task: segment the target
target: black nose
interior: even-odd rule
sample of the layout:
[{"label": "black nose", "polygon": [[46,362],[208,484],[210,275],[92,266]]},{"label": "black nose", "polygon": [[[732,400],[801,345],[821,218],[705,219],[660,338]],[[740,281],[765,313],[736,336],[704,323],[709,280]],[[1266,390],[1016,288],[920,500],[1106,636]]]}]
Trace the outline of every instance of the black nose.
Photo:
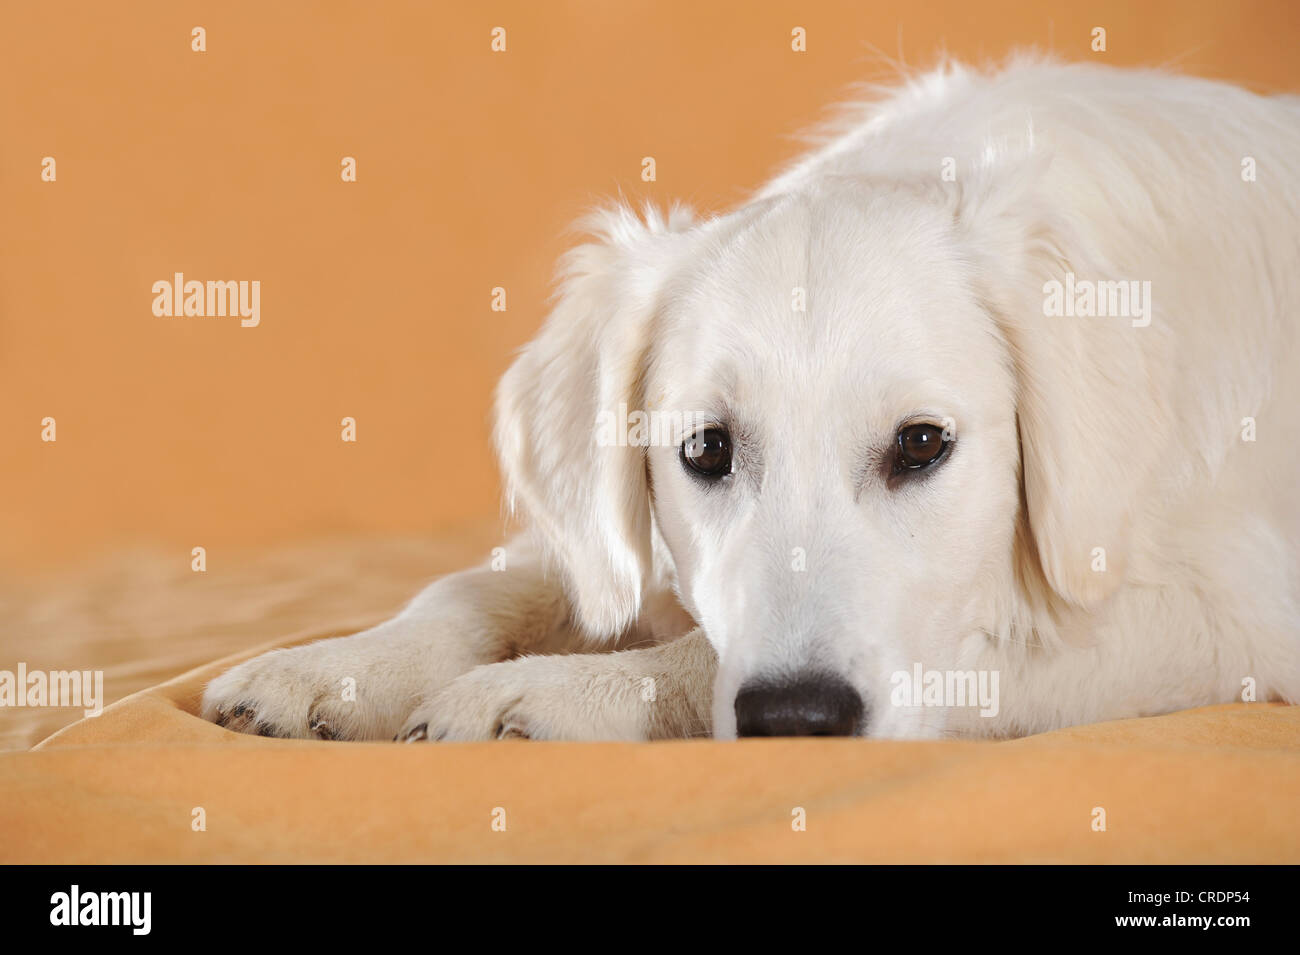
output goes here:
[{"label": "black nose", "polygon": [[805,736],[850,736],[859,732],[863,719],[864,705],[857,691],[843,679],[834,674],[800,674],[790,680],[753,682],[742,686],[735,700],[738,735],[742,737]]}]

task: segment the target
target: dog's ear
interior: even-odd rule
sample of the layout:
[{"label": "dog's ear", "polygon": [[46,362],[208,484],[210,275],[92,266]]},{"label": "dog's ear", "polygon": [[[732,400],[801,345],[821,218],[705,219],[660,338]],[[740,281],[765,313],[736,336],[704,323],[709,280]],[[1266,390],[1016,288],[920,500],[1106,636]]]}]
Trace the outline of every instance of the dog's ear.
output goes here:
[{"label": "dog's ear", "polygon": [[1093,607],[1114,591],[1130,568],[1140,504],[1176,424],[1167,395],[1168,370],[1155,366],[1151,344],[1165,332],[1156,325],[1137,328],[1128,317],[1081,317],[1062,315],[1052,304],[1052,296],[1065,293],[1067,273],[1089,281],[1141,279],[1121,273],[1109,263],[1129,239],[1117,236],[1113,248],[1100,249],[1120,225],[1082,226],[1059,213],[1047,190],[1062,188],[1059,176],[1047,177],[1052,156],[1031,152],[999,161],[993,155],[956,196],[956,220],[969,241],[974,272],[987,308],[994,314],[1010,347],[1018,388],[1017,409],[1025,515],[1044,579],[1057,595],[1076,607]]},{"label": "dog's ear", "polygon": [[581,224],[593,239],[570,252],[563,263],[557,301],[540,334],[521,353],[498,386],[494,437],[512,511],[520,511],[547,548],[549,559],[562,575],[579,624],[594,639],[619,635],[637,616],[651,562],[651,519],[644,447],[598,439],[600,414],[623,415],[643,407],[642,380],[658,298],[680,242],[679,233],[693,222],[691,211],[675,206],[666,219],[647,207],[644,222],[622,205],[599,210]]}]

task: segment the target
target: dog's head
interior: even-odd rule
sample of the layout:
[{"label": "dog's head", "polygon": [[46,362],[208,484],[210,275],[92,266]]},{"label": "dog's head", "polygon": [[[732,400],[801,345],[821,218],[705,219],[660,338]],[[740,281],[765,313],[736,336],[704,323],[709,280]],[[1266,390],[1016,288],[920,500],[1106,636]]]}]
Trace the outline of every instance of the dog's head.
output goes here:
[{"label": "dog's head", "polygon": [[[1136,421],[1118,416],[1132,372],[1121,349],[1102,367],[1061,322],[1049,329],[1042,308],[1043,267],[1060,261],[1059,229],[1029,215],[1034,169],[1021,168],[963,188],[853,179],[821,181],[815,189],[761,199],[728,216],[701,222],[682,210],[643,222],[623,208],[599,214],[596,240],[571,254],[555,313],[503,380],[498,397],[497,443],[512,497],[538,529],[564,574],[579,622],[594,636],[614,636],[635,621],[647,592],[670,585],[719,653],[713,731],[719,736],[803,734],[933,735],[944,730],[944,711],[891,706],[891,674],[971,665],[992,640],[1006,639],[1024,600],[1084,608],[1105,597],[1122,572],[1131,501],[1126,473],[1152,465]],[[1107,573],[1095,573],[1091,562],[1099,546],[1109,553]]]}]

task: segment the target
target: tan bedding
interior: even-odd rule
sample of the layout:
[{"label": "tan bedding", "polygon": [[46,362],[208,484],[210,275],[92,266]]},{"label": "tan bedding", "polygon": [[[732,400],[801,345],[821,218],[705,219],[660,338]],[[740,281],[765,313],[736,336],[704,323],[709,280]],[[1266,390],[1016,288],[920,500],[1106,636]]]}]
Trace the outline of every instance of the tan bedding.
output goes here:
[{"label": "tan bedding", "polygon": [[[174,613],[154,618],[159,596],[135,619],[167,620],[176,630],[163,641],[134,636],[142,674],[163,666],[166,647],[192,653],[210,644],[213,620],[241,617],[242,652],[133,693],[98,716],[69,725],[31,751],[0,753],[0,862],[29,862],[810,861],[1300,862],[1300,708],[1265,704],[1217,706],[1164,716],[1080,727],[1009,742],[747,741],[739,743],[394,745],[282,741],[233,734],[193,716],[202,685],[226,666],[268,647],[347,632],[383,618],[430,575],[465,562],[491,535],[473,531],[453,544],[360,544],[251,562],[240,571],[249,589],[215,587],[205,600],[175,600]],[[340,621],[256,646],[246,635],[331,614]],[[1094,808],[1105,809],[1106,831],[1093,831]],[[192,830],[193,811],[205,812],[206,831]],[[791,828],[798,808],[806,812],[806,832]],[[253,587],[254,578],[282,583],[287,589]],[[504,810],[505,831],[492,827]]]}]

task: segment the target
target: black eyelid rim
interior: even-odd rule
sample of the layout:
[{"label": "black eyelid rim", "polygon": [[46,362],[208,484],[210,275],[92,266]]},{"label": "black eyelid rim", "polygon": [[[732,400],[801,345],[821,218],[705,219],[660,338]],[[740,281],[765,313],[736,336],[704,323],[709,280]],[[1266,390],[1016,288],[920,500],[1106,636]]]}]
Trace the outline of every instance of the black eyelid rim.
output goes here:
[{"label": "black eyelid rim", "polygon": [[[894,429],[895,440],[900,432],[909,427],[919,425],[929,425],[937,428],[942,432],[945,428],[943,420],[952,416],[938,414],[934,412],[920,412],[896,421]],[[949,440],[953,443],[957,440],[954,428],[954,436]]]}]

